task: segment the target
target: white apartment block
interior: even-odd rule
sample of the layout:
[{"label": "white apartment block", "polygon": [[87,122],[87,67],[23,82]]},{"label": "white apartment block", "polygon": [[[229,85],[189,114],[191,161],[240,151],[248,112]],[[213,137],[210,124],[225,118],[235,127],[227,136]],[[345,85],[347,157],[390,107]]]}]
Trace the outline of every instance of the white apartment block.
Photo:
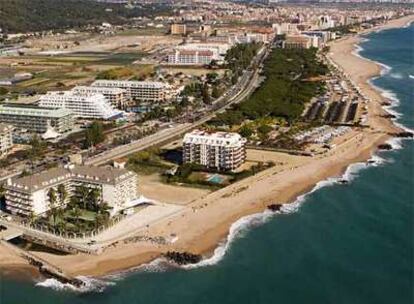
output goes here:
[{"label": "white apartment block", "polygon": [[71,90],[79,94],[87,94],[91,95],[96,94],[100,94],[104,95],[109,102],[113,106],[111,107],[117,108],[123,110],[127,106],[127,102],[130,100],[130,96],[128,90],[120,88],[103,87],[83,86],[77,86]]},{"label": "white apartment block", "polygon": [[176,49],[174,52],[169,54],[167,58],[168,64],[181,65],[203,65],[210,64],[216,57],[212,51],[208,50],[186,50]]},{"label": "white apartment block", "polygon": [[55,190],[58,198],[58,186],[63,185],[68,195],[64,202],[56,201],[55,206],[63,206],[69,201],[72,196],[79,196],[79,187],[82,186],[91,189],[98,189],[100,196],[97,201],[106,203],[116,211],[119,211],[128,207],[130,203],[138,197],[137,175],[133,172],[123,169],[117,169],[109,167],[79,166],[70,165],[63,167],[55,168],[33,175],[15,179],[8,179],[5,187],[6,209],[13,214],[22,216],[39,215],[44,213],[51,208],[48,194],[51,188]]},{"label": "white apartment block", "polygon": [[119,88],[127,90],[132,99],[141,101],[152,102],[161,102],[169,100],[173,97],[173,91],[169,85],[161,82],[151,81],[136,81],[114,80],[96,80],[92,85],[93,87],[108,88]]},{"label": "white apartment block", "polygon": [[46,132],[50,125],[55,131],[62,134],[73,129],[74,125],[74,115],[69,109],[59,109],[47,108],[25,105],[5,104],[0,106],[0,123],[10,124],[19,129],[26,130],[30,132],[42,134]]},{"label": "white apartment block", "polygon": [[52,108],[63,108],[71,110],[74,114],[76,116],[80,118],[97,119],[114,119],[122,116],[122,112],[113,108],[103,94],[90,94],[78,93],[70,91],[55,91],[51,92],[48,92],[40,98],[38,106]]},{"label": "white apartment block", "polygon": [[13,128],[11,125],[1,124],[0,122],[0,158],[9,152],[10,150],[13,146],[13,136],[12,138],[13,132]]},{"label": "white apartment block", "polygon": [[199,130],[195,130],[190,133],[185,134],[183,141],[183,163],[193,163],[219,170],[233,170],[240,166],[245,161],[246,155],[245,147],[246,139],[245,139],[237,133],[223,132],[210,133]]}]

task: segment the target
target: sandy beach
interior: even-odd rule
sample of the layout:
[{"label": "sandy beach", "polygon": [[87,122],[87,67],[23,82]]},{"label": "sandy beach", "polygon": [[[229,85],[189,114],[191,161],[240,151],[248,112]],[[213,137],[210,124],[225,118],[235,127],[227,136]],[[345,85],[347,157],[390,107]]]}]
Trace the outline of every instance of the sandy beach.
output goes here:
[{"label": "sandy beach", "polygon": [[[353,131],[355,135],[338,145],[328,153],[312,157],[301,157],[272,152],[270,157],[280,160],[284,164],[273,167],[213,193],[203,193],[201,197],[187,204],[185,209],[172,217],[161,220],[144,229],[137,231],[138,235],[170,237],[172,233],[177,236],[177,241],[169,245],[160,245],[147,242],[142,242],[125,244],[121,242],[115,247],[107,249],[103,254],[95,256],[82,254],[61,256],[44,253],[35,253],[73,275],[88,275],[99,276],[131,268],[155,259],[168,250],[187,251],[209,255],[226,237],[232,224],[243,216],[263,211],[271,203],[283,204],[293,202],[299,195],[307,192],[320,181],[328,178],[342,175],[345,169],[352,163],[365,161],[371,157],[378,145],[390,139],[389,133],[400,131],[391,121],[381,116],[386,113],[381,104],[386,101],[379,91],[369,85],[368,80],[380,74],[382,66],[353,54],[356,46],[361,40],[361,34],[382,29],[401,27],[414,20],[414,16],[408,16],[400,19],[393,20],[382,26],[367,30],[357,35],[346,37],[331,43],[329,56],[359,87],[370,100],[368,104],[368,123],[370,127]],[[24,260],[16,256],[0,244],[0,269],[12,266],[28,266]]]}]

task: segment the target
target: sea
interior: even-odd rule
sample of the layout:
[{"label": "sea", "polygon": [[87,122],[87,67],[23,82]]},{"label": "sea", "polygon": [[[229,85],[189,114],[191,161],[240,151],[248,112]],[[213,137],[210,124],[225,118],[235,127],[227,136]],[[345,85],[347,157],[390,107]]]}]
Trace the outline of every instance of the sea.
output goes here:
[{"label": "sea", "polygon": [[[159,260],[126,272],[99,279],[83,278],[89,284],[80,290],[68,285],[61,284],[51,279],[34,282],[2,277],[0,287],[0,304],[40,303],[45,304],[68,303],[72,304],[89,303],[109,304],[132,303],[167,303],[228,304],[232,303],[331,304],[413,304],[414,249],[414,142],[410,140],[391,140],[394,150],[379,152],[367,163],[360,163],[350,166],[343,177],[350,182],[342,185],[335,177],[321,182],[309,193],[297,199],[295,203],[285,206],[280,214],[261,213],[242,218],[233,225],[227,240],[223,241],[211,256],[194,266],[185,268],[175,267]],[[414,129],[414,67],[413,63],[414,45],[414,25],[402,28],[385,30],[368,34],[360,46],[359,55],[381,63],[383,67],[383,74],[372,81],[393,104],[389,110],[398,116],[395,122],[409,129]]]}]

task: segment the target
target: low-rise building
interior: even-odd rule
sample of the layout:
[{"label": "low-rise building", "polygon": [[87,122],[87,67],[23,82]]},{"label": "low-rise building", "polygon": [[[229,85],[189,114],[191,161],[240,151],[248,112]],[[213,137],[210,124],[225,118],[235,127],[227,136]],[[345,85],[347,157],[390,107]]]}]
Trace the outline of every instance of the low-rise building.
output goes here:
[{"label": "low-rise building", "polygon": [[203,65],[210,64],[216,57],[214,52],[210,50],[191,50],[177,49],[168,55],[168,64],[183,65]]},{"label": "low-rise building", "polygon": [[26,130],[29,132],[42,134],[46,132],[50,126],[57,132],[61,133],[66,133],[74,128],[74,115],[69,109],[61,109],[47,108],[27,105],[7,104],[2,104],[0,107],[0,123],[10,124],[11,125],[22,130]]},{"label": "low-rise building", "polygon": [[312,37],[307,36],[303,35],[288,35],[283,42],[283,48],[290,49],[308,49],[313,46],[313,41]]},{"label": "low-rise building", "polygon": [[185,23],[175,23],[171,24],[171,28],[170,28],[172,36],[173,35],[186,35],[187,31],[187,28]]},{"label": "low-rise building", "polygon": [[156,102],[161,102],[166,101],[172,98],[174,94],[170,86],[162,82],[152,81],[137,81],[115,80],[97,80],[91,85],[94,87],[119,88],[127,90],[132,99],[141,101]]},{"label": "low-rise building", "polygon": [[76,86],[72,91],[79,94],[87,94],[91,95],[96,94],[100,94],[104,95],[111,105],[115,108],[121,109],[121,110],[125,109],[130,98],[128,91],[124,89],[120,88],[101,87],[87,86]]},{"label": "low-rise building", "polygon": [[240,166],[245,161],[246,155],[245,147],[246,139],[245,139],[237,133],[221,132],[210,133],[205,131],[195,130],[194,131],[185,135],[183,142],[183,163],[193,163],[218,170],[233,170]]},{"label": "low-rise building", "polygon": [[74,115],[80,118],[99,119],[114,119],[122,117],[122,112],[113,108],[112,106],[103,94],[92,94],[80,93],[69,91],[51,91],[53,92],[48,92],[39,99],[39,106],[44,107],[60,109],[68,109],[72,111]]},{"label": "low-rise building", "polygon": [[13,127],[10,125],[0,123],[0,158],[9,152],[10,150],[13,146]]},{"label": "low-rise building", "polygon": [[5,187],[6,209],[13,214],[22,216],[39,215],[48,211],[51,207],[49,196],[49,192],[52,188],[58,194],[58,187],[62,184],[66,192],[65,201],[58,201],[54,202],[55,206],[63,206],[69,201],[71,197],[80,195],[80,191],[85,188],[90,190],[95,189],[99,193],[97,201],[106,203],[116,211],[119,211],[129,206],[132,201],[138,197],[137,175],[133,172],[123,169],[117,169],[108,167],[82,166],[68,165],[64,167],[53,168],[43,172],[36,174],[15,179],[8,179]]}]

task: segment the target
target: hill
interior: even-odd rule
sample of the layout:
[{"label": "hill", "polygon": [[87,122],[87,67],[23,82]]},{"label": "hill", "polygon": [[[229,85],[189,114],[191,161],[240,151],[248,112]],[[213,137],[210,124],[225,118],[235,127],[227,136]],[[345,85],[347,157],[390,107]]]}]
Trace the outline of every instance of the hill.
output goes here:
[{"label": "hill", "polygon": [[40,31],[55,29],[65,29],[83,26],[100,24],[103,22],[108,22],[112,24],[122,24],[127,22],[131,17],[148,16],[156,14],[164,13],[168,11],[168,7],[160,5],[142,6],[138,8],[127,8],[121,5],[101,3],[87,0],[0,0],[0,27],[4,32],[9,33]]}]

